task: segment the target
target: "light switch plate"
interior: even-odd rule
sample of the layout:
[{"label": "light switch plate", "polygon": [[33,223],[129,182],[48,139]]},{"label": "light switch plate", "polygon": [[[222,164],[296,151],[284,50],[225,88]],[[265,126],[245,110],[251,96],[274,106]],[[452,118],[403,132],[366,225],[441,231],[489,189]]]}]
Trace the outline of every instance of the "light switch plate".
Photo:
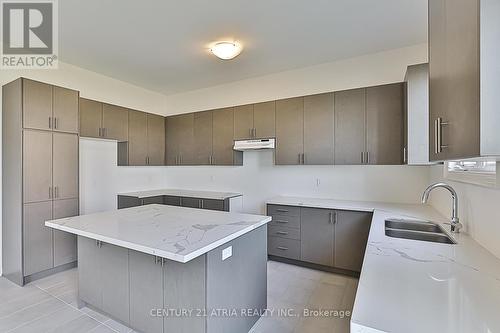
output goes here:
[{"label": "light switch plate", "polygon": [[222,250],[222,259],[223,261],[231,257],[232,255],[232,246],[230,246]]}]

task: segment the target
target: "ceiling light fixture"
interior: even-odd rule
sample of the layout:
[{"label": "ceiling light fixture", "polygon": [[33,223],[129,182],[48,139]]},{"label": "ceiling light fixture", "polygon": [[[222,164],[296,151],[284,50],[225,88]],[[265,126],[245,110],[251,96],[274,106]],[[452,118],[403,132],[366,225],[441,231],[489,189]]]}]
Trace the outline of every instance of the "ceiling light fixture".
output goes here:
[{"label": "ceiling light fixture", "polygon": [[223,42],[218,42],[213,45],[210,49],[210,50],[214,55],[223,60],[229,60],[234,58],[240,54],[242,50],[242,45],[239,43],[235,41],[234,42],[222,41]]}]

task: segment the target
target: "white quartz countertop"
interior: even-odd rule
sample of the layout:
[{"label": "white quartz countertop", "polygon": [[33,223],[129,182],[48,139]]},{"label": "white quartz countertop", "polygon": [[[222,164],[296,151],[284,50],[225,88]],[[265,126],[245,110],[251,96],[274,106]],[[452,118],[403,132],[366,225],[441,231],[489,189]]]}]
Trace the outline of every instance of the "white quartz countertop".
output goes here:
[{"label": "white quartz countertop", "polygon": [[205,191],[192,190],[174,189],[158,189],[156,190],[151,190],[130,192],[118,193],[118,195],[134,197],[140,198],[144,198],[164,195],[169,196],[187,197],[208,199],[223,200],[243,195],[240,193],[227,192]]},{"label": "white quartz countertop", "polygon": [[[394,238],[385,235],[385,218],[413,218],[443,223],[449,221],[428,205],[413,205],[304,198],[278,197],[267,202],[275,204],[346,210],[374,211],[368,242],[351,320],[351,333],[389,332],[420,333],[470,332],[475,333],[485,333],[500,332],[500,260],[485,249],[465,233],[451,235],[458,243],[453,245]],[[450,226],[443,225],[448,232]]]},{"label": "white quartz countertop", "polygon": [[111,244],[154,255],[179,262],[185,263],[209,251],[270,222],[271,218],[267,216],[233,213],[154,204],[149,205],[53,220],[45,222],[45,226]]}]

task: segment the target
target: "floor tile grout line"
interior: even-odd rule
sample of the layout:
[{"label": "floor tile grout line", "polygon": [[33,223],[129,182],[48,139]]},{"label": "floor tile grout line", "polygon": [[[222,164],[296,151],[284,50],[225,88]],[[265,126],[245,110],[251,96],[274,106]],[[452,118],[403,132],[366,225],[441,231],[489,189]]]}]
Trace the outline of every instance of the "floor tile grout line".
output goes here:
[{"label": "floor tile grout line", "polygon": [[[17,310],[7,315],[1,316],[0,315],[0,320],[11,316],[19,312],[26,310],[30,308],[41,304],[47,302],[51,300],[51,298],[50,298],[48,299],[47,299],[40,301],[36,303],[31,304],[27,306]],[[51,294],[50,296],[52,296]]]},{"label": "floor tile grout line", "polygon": [[39,289],[53,297],[57,299],[61,302],[70,307],[76,310],[85,316],[86,316],[105,326],[109,328],[113,331],[118,333],[120,333],[111,327],[105,324],[105,322],[109,321],[110,319],[107,320],[103,322],[95,318],[94,318],[87,313],[75,306],[63,300],[56,296],[52,295],[48,292],[40,288]]}]

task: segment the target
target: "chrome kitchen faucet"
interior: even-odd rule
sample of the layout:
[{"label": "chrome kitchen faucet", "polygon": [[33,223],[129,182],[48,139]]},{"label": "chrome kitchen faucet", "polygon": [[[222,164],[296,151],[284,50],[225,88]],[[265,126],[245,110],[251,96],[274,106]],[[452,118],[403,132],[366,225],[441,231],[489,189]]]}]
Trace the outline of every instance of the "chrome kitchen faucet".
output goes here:
[{"label": "chrome kitchen faucet", "polygon": [[425,192],[424,190],[421,201],[425,204],[427,202],[431,191],[436,188],[444,188],[448,190],[451,194],[452,198],[452,211],[451,224],[450,222],[451,228],[451,232],[455,233],[459,233],[463,225],[459,222],[458,213],[458,196],[455,190],[449,185],[445,183],[435,183],[426,188]]}]

